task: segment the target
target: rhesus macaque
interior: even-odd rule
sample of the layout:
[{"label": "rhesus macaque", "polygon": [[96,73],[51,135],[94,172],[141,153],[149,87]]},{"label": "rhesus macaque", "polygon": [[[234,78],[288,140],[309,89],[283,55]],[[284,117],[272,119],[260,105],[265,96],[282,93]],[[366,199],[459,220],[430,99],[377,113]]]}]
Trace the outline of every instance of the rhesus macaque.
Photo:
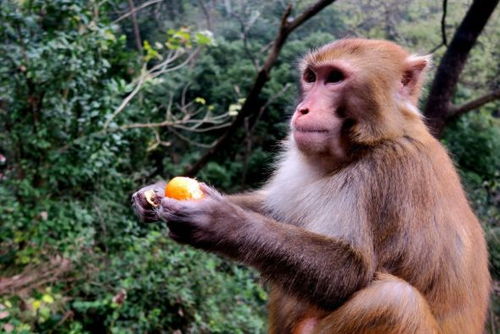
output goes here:
[{"label": "rhesus macaque", "polygon": [[344,39],[327,45],[307,55],[300,64],[302,94],[291,121],[291,131],[273,176],[262,189],[253,193],[224,196],[204,184],[205,199],[197,201],[178,201],[164,197],[156,211],[144,199],[143,192],[153,188],[161,194],[163,185],[153,185],[139,190],[133,197],[134,207],[143,220],[152,221],[160,219],[168,223],[171,239],[208,251],[218,253],[256,268],[271,285],[269,309],[269,332],[275,334],[359,333],[396,334],[427,333],[458,334],[479,334],[483,332],[490,288],[486,246],[480,224],[471,210],[451,161],[442,145],[430,135],[416,106],[429,58],[411,55],[398,45],[387,41],[356,39]]}]

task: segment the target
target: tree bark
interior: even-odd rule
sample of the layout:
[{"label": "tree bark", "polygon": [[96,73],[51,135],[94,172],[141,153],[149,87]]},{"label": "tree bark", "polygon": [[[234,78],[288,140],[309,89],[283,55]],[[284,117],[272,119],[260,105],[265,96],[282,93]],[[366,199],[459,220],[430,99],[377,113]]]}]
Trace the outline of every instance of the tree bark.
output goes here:
[{"label": "tree bark", "polygon": [[133,29],[136,45],[138,51],[142,51],[142,41],[138,24],[136,15],[136,11],[135,6],[133,0],[128,0],[129,9],[131,14],[131,20],[133,25]]},{"label": "tree bark", "polygon": [[471,49],[491,16],[499,1],[500,0],[474,0],[461,23],[455,33],[439,65],[431,87],[428,99],[424,109],[424,114],[431,132],[438,138],[441,134],[443,129],[450,117],[452,112],[451,101],[457,85],[459,77],[463,69]]}]

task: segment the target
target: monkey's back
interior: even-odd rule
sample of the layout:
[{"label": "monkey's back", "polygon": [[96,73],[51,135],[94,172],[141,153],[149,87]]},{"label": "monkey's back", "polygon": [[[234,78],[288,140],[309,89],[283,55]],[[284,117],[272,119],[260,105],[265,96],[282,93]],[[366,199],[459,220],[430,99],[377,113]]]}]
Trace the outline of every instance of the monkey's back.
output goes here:
[{"label": "monkey's back", "polygon": [[[486,317],[490,287],[490,277],[488,269],[488,254],[482,229],[468,202],[453,164],[445,150],[440,143],[429,135],[419,142],[407,138],[402,142],[394,144],[392,156],[398,157],[399,161],[387,164],[393,166],[391,171],[385,170],[386,174],[382,176],[386,191],[384,195],[390,197],[386,201],[382,199],[378,204],[382,205],[376,219],[383,228],[374,229],[382,241],[376,251],[380,268],[407,281],[419,290],[427,299],[432,311],[440,325],[443,333],[482,333]],[[401,249],[401,253],[387,250],[390,249]]]}]

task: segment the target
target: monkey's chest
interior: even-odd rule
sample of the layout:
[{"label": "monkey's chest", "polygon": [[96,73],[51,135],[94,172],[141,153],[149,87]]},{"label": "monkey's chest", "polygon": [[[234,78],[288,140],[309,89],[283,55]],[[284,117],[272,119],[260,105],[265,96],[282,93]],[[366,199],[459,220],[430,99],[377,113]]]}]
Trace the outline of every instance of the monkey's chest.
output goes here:
[{"label": "monkey's chest", "polygon": [[266,208],[273,218],[280,222],[297,226],[319,234],[341,237],[351,240],[356,231],[355,227],[359,221],[356,198],[349,190],[332,184],[315,184],[291,184],[268,188],[268,195],[265,202]]}]

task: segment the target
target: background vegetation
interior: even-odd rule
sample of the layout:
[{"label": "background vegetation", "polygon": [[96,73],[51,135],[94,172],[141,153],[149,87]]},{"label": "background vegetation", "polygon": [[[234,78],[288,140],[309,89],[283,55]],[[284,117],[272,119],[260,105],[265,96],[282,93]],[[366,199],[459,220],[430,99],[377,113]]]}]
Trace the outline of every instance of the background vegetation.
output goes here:
[{"label": "background vegetation", "polygon": [[[177,245],[166,237],[163,224],[140,224],[130,209],[130,194],[143,185],[186,172],[222,136],[241,111],[247,95],[277,33],[283,13],[291,2],[290,21],[304,11],[313,1],[219,0],[125,0],[4,0],[0,9],[0,332],[25,333],[265,333],[265,305],[267,296],[254,272],[211,255]],[[447,4],[446,24],[442,25],[443,3],[429,0],[344,0],[329,5],[290,34],[258,99],[258,111],[244,117],[224,148],[214,153],[196,176],[226,192],[258,187],[267,177],[279,141],[286,134],[288,116],[297,98],[296,62],[309,49],[344,36],[360,36],[393,40],[418,53],[433,53],[437,65],[447,48],[441,29],[449,41],[473,1],[457,0]],[[441,139],[454,157],[470,199],[483,224],[489,244],[493,279],[500,280],[500,144],[499,101],[492,101],[448,121]],[[495,12],[471,52],[452,100],[456,106],[499,88],[499,20]],[[499,303],[493,303],[488,326],[492,334],[499,328]],[[495,299],[500,289],[495,280]]]}]

